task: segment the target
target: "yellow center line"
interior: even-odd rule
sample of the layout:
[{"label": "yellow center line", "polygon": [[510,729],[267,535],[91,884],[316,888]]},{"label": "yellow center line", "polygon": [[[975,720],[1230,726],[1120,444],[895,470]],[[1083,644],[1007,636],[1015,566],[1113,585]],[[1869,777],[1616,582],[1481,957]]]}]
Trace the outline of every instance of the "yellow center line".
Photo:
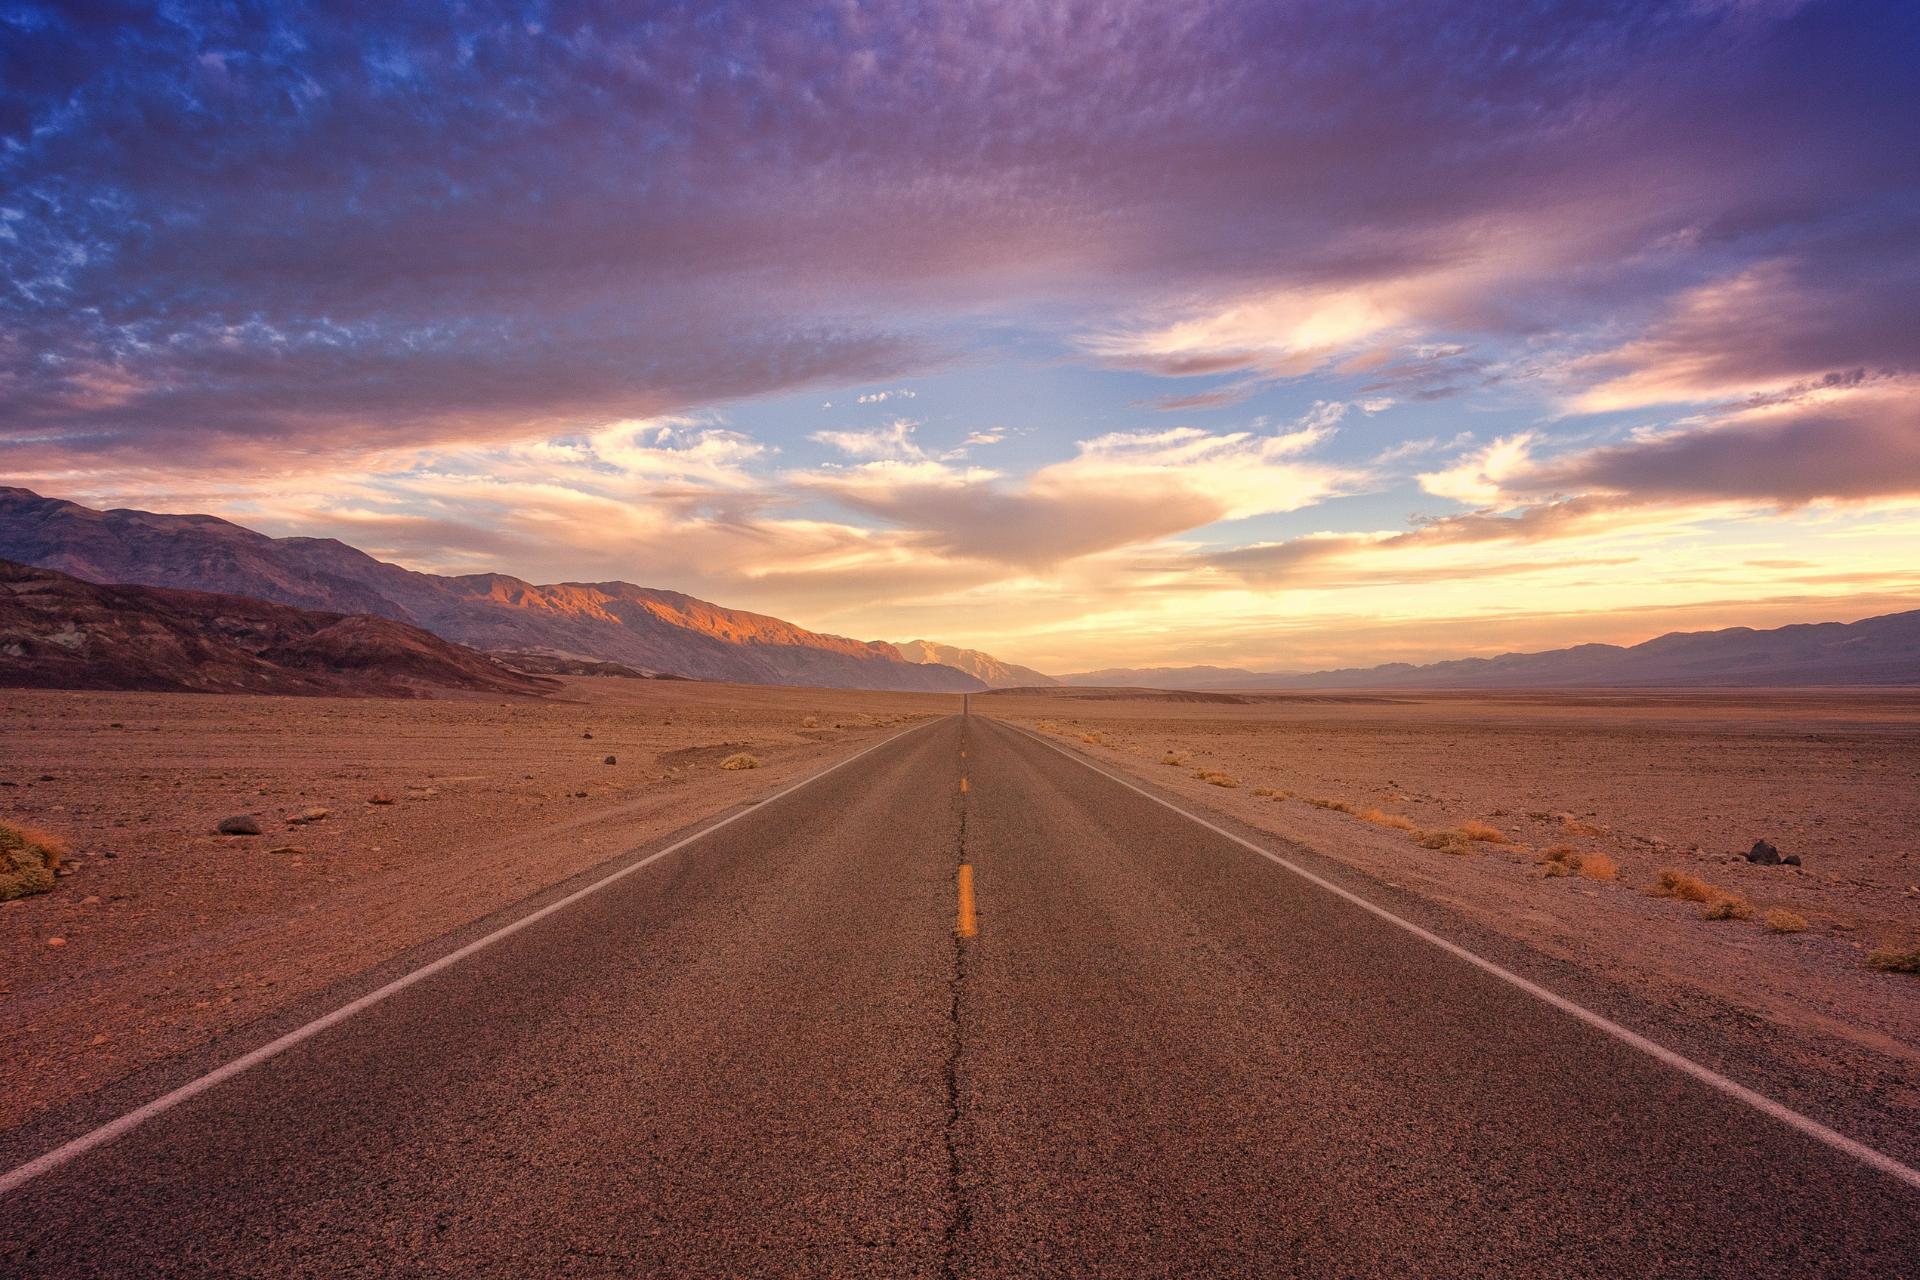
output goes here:
[{"label": "yellow center line", "polygon": [[959,789],[962,794],[969,792],[969,781],[964,775],[960,780]]},{"label": "yellow center line", "polygon": [[957,883],[957,905],[956,932],[958,936],[966,938],[975,936],[977,932],[972,869],[969,864],[963,863],[958,866]]}]

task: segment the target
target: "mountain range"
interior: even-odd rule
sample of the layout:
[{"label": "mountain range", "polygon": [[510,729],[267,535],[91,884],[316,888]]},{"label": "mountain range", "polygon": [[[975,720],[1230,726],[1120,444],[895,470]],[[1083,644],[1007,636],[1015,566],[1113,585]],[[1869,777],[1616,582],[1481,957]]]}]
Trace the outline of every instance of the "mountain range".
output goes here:
[{"label": "mountain range", "polygon": [[560,686],[410,625],[371,615],[306,610],[249,597],[128,585],[97,584],[45,569],[0,559],[0,687],[22,687],[395,696],[461,691],[495,694],[541,694]]},{"label": "mountain range", "polygon": [[214,516],[159,514],[129,509],[97,510],[20,488],[0,488],[0,556],[96,583],[128,584],[246,596],[303,609],[389,618],[478,649],[524,651],[618,663],[652,673],[747,683],[947,692],[983,690],[985,681],[953,666],[910,660],[892,645],[813,632],[776,618],[727,608],[680,593],[619,582],[536,584],[503,574],[437,575],[386,563],[335,539],[268,536]]},{"label": "mountain range", "polygon": [[1037,687],[1053,687],[1061,683],[1058,679],[1028,667],[1007,663],[985,652],[922,640],[899,643],[898,648],[907,660],[918,663],[937,663],[956,668],[974,676],[990,688]]},{"label": "mountain range", "polygon": [[1065,685],[1207,690],[1363,689],[1507,689],[1530,688],[1843,685],[1920,684],[1920,609],[1844,623],[1796,624],[1773,629],[1731,628],[1713,631],[1669,633],[1634,646],[1587,644],[1563,649],[1413,665],[1402,663],[1304,673],[1268,673],[1208,666],[1110,669],[1064,676]]},{"label": "mountain range", "polygon": [[[1199,690],[1541,688],[1920,683],[1920,610],[1843,623],[1671,634],[1628,647],[1602,644],[1417,665],[1402,663],[1304,673],[1209,667],[1113,668],[1056,678],[976,651],[919,639],[897,645],[814,632],[780,619],[728,608],[676,592],[618,582],[536,584],[503,574],[437,575],[384,562],[335,539],[269,536],[217,517],[96,509],[0,486],[0,556],[97,584],[125,584],[248,598],[332,616],[363,615],[398,623],[460,645],[504,654],[521,669],[565,673],[613,663],[620,672],[751,683],[944,692],[1066,685]],[[131,608],[135,597],[69,597],[97,620],[112,601]],[[376,633],[354,624],[381,643],[398,643],[397,634]],[[315,628],[281,619],[283,629]]]}]

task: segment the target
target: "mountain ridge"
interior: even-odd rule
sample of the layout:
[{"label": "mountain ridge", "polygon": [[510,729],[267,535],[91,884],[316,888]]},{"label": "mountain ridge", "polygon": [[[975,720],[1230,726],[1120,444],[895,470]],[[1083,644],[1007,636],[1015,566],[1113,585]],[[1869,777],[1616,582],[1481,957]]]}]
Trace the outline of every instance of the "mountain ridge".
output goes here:
[{"label": "mountain ridge", "polygon": [[1006,662],[982,651],[922,640],[899,642],[896,646],[907,660],[920,663],[939,663],[964,671],[983,681],[988,688],[1031,687],[1053,687],[1061,683],[1058,679],[1029,667]]},{"label": "mountain ridge", "polygon": [[0,559],[0,687],[114,689],[185,692],[404,697],[437,692],[539,695],[560,688],[557,682],[510,668],[497,660],[403,622],[370,615],[307,610],[252,597],[125,584],[98,584],[53,570]]},{"label": "mountain ridge", "polygon": [[985,682],[952,667],[908,661],[890,644],[814,632],[780,619],[714,604],[683,593],[622,582],[536,584],[502,573],[438,576],[380,560],[335,538],[275,538],[213,515],[165,515],[128,508],[97,510],[21,488],[0,488],[0,555],[90,581],[243,595],[304,609],[367,614],[417,626],[446,639],[481,649],[554,650],[685,677],[750,683],[962,693],[986,688]]},{"label": "mountain ridge", "polygon": [[1767,629],[1736,627],[1697,632],[1669,632],[1632,646],[1591,643],[1558,649],[1418,664],[1398,663],[1310,672],[1258,672],[1240,668],[1200,667],[1114,668],[1062,676],[1065,685],[1083,687],[1126,685],[1155,688],[1212,690],[1313,689],[1419,689],[1735,687],[1920,684],[1920,613],[1919,609],[1843,622],[1802,623]]}]

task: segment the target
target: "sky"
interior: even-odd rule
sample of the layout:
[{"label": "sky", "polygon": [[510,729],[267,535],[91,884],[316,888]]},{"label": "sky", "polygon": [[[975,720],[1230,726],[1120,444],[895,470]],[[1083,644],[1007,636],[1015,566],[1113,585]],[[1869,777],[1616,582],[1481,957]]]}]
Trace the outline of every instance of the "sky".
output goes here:
[{"label": "sky", "polygon": [[966,645],[1051,671],[1195,663],[1285,670],[1457,657],[1714,627],[1857,618],[1920,604],[1920,4],[1757,0],[1599,2],[702,4],[0,4],[0,480],[94,505],[216,513],[270,533],[332,536],[416,568],[664,586],[845,635]]}]

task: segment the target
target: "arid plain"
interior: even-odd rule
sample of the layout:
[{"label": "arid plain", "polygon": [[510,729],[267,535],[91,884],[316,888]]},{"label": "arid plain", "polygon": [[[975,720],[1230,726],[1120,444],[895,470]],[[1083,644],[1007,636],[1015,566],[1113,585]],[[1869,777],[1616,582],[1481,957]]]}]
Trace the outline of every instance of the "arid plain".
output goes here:
[{"label": "arid plain", "polygon": [[[0,1030],[14,1083],[0,1102],[0,1129],[274,1012],[604,861],[771,791],[918,720],[959,710],[957,697],[570,677],[558,698],[391,700],[11,691],[0,698],[0,797],[6,816],[59,834],[75,853],[55,891],[0,906]],[[1409,893],[1721,1034],[1758,1037],[1793,1068],[1872,1095],[1890,1116],[1920,1116],[1920,987],[1868,961],[1920,944],[1920,692],[1905,690],[1257,696],[1057,689],[973,695],[974,711],[1034,729],[1092,761],[1340,863],[1382,886]],[[1706,884],[1707,903],[1657,893],[1662,871]],[[1761,838],[1803,865],[1751,866],[1743,855]],[[261,836],[218,835],[219,822],[251,815]],[[758,767],[722,768],[744,752]]]},{"label": "arid plain", "polygon": [[[555,698],[401,700],[224,695],[11,691],[0,692],[0,817],[48,830],[70,845],[69,869],[52,892],[0,904],[0,1036],[13,1085],[0,1096],[0,1130],[156,1061],[293,1005],[326,987],[649,841],[773,791],[918,719],[959,709],[956,697],[572,677]],[[218,823],[253,816],[262,835],[219,835]],[[760,762],[753,768],[722,767],[742,754]]]}]

